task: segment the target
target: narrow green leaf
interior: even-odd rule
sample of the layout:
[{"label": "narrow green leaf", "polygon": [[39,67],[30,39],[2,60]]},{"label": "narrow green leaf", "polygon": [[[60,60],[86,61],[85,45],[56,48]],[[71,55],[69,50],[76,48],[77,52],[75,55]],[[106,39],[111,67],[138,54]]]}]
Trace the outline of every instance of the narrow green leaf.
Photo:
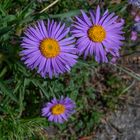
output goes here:
[{"label": "narrow green leaf", "polygon": [[11,27],[5,27],[1,29],[0,30],[0,36],[4,35],[5,34],[11,30]]},{"label": "narrow green leaf", "polygon": [[66,13],[53,15],[48,15],[52,18],[66,18],[74,16],[79,14],[80,12],[80,10],[74,10]]},{"label": "narrow green leaf", "polygon": [[6,95],[12,99],[13,101],[18,102],[17,98],[13,95],[11,91],[5,86],[4,81],[3,83],[0,79],[0,90]]},{"label": "narrow green leaf", "polygon": [[42,86],[40,82],[36,80],[32,80],[32,83],[37,87],[39,87],[46,97],[49,98],[48,93],[47,93],[45,88]]},{"label": "narrow green leaf", "polygon": [[11,22],[12,21],[16,19],[16,16],[14,15],[7,15],[6,17],[2,19],[5,23]]}]

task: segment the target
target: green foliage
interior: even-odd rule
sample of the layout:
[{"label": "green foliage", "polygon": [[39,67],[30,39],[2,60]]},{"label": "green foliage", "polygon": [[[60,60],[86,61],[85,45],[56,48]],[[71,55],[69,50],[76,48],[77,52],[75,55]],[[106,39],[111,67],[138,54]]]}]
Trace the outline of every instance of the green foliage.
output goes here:
[{"label": "green foliage", "polygon": [[[0,133],[0,139],[3,140],[46,139],[47,131],[44,131],[51,126],[55,127],[57,130],[57,135],[54,134],[53,138],[56,139],[64,138],[65,139],[77,139],[82,136],[91,134],[100,122],[100,118],[104,115],[103,107],[111,108],[115,106],[118,102],[118,97],[122,91],[123,85],[119,82],[122,80],[117,77],[113,77],[109,74],[107,79],[106,77],[107,88],[110,89],[108,93],[104,93],[98,100],[98,96],[97,90],[94,86],[94,83],[91,82],[99,65],[95,63],[93,59],[85,61],[79,61],[76,66],[72,69],[71,73],[68,73],[58,78],[48,79],[49,78],[44,79],[39,76],[35,71],[31,71],[26,68],[20,60],[19,56],[21,36],[26,27],[38,20],[41,19],[55,18],[56,20],[60,19],[64,21],[69,25],[73,16],[78,15],[80,9],[88,10],[95,7],[100,2],[97,0],[93,1],[96,3],[91,3],[87,0],[62,0],[52,7],[46,11],[42,13],[39,12],[53,2],[53,0],[48,1],[40,3],[35,0],[30,1],[28,0],[2,0],[0,3],[0,65]],[[61,95],[68,96],[76,102],[77,107],[76,112],[69,120],[69,121],[61,125],[50,123],[44,118],[40,117],[41,108],[45,102],[50,101],[54,97],[59,98]],[[112,11],[114,10],[120,14],[127,15],[128,13],[124,10],[124,6],[125,5],[121,4],[117,7],[113,6],[106,1],[104,6],[108,6]],[[115,87],[111,87],[116,84],[117,82],[119,86]],[[103,106],[101,104],[103,101]]]}]

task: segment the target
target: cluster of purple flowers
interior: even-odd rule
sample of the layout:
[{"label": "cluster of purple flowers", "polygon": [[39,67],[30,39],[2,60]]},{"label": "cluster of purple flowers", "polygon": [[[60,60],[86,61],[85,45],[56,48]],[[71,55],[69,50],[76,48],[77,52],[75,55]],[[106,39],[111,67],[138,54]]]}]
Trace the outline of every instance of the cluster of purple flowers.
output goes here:
[{"label": "cluster of purple flowers", "polygon": [[[93,9],[87,13],[81,10],[81,16],[78,17],[76,16],[70,29],[65,26],[65,24],[60,23],[53,20],[49,20],[45,22],[41,20],[35,25],[30,27],[25,31],[21,46],[23,50],[20,52],[21,58],[24,62],[26,66],[32,70],[37,68],[37,72],[43,77],[49,76],[50,78],[55,77],[66,72],[69,72],[71,68],[76,64],[79,55],[83,55],[84,59],[88,56],[94,56],[96,61],[99,63],[103,62],[107,63],[119,57],[119,51],[123,43],[121,42],[124,40],[122,28],[123,29],[124,20],[120,19],[113,13],[109,13],[107,9],[103,14],[101,14],[99,5],[94,13]],[[42,116],[48,117],[48,120],[61,123],[67,120],[68,117],[74,112],[75,104],[70,98],[63,98],[62,96],[60,100],[54,99],[50,102],[45,105],[42,110]],[[66,36],[71,35],[71,38]]]},{"label": "cluster of purple flowers", "polygon": [[140,0],[128,0],[128,3],[134,5],[132,6],[136,6],[140,8]]},{"label": "cluster of purple flowers", "polygon": [[[23,38],[21,46],[24,49],[20,53],[24,62],[27,67],[31,69],[37,69],[37,72],[43,77],[49,76],[50,78],[55,77],[66,72],[69,72],[71,68],[76,64],[78,56],[83,55],[85,59],[88,56],[94,56],[96,61],[100,63],[103,62],[109,62],[113,58],[119,57],[119,51],[122,45],[122,41],[124,40],[123,33],[122,28],[123,30],[123,22],[118,20],[118,16],[115,16],[115,12],[110,14],[107,9],[103,14],[101,14],[99,5],[95,13],[92,9],[87,15],[84,11],[81,11],[82,15],[78,17],[76,16],[71,28],[67,28],[65,25],[60,22],[57,22],[53,20],[48,20],[47,23],[43,21],[38,21],[37,25],[31,26],[25,31],[25,35]],[[69,33],[71,33],[71,37],[67,37]]]},{"label": "cluster of purple flowers", "polygon": [[137,10],[134,6],[131,11],[131,15],[134,21],[134,25],[132,27],[131,35],[131,39],[132,41],[136,41],[138,38],[138,34],[140,31],[140,13],[138,12],[138,8]]}]

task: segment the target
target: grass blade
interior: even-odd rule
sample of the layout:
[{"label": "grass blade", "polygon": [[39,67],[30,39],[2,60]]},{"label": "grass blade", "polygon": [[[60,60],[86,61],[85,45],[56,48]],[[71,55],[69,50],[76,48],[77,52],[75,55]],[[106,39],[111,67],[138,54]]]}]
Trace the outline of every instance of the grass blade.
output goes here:
[{"label": "grass blade", "polygon": [[1,80],[0,83],[0,89],[6,96],[10,97],[13,101],[18,102],[17,98],[12,94],[12,93],[5,85]]}]

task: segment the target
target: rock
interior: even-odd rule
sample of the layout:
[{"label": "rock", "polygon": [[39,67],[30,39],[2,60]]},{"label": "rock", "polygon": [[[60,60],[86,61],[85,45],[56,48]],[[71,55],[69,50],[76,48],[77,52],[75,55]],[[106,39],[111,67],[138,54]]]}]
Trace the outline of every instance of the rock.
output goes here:
[{"label": "rock", "polygon": [[119,110],[119,109],[115,112],[108,116],[106,124],[101,124],[100,129],[101,130],[97,132],[95,140],[140,140],[140,82],[135,82],[137,83],[133,86],[135,87],[129,91],[128,96],[132,97],[127,101],[125,102],[127,103],[123,109]]}]

